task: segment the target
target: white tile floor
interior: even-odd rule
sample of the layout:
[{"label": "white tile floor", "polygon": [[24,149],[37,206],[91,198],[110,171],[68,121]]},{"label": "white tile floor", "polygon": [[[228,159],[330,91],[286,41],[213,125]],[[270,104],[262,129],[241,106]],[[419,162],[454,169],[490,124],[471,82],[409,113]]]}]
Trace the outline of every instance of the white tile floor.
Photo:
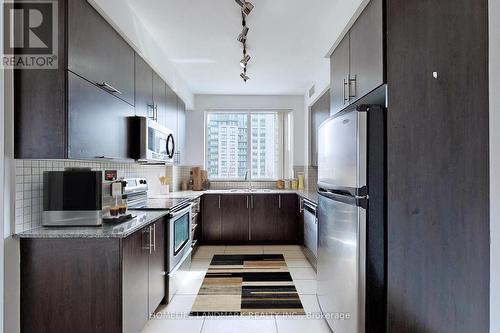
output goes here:
[{"label": "white tile floor", "polygon": [[192,260],[191,272],[185,283],[180,289],[178,293],[169,304],[160,308],[156,317],[148,322],[141,333],[161,333],[170,332],[193,333],[293,333],[309,332],[320,333],[330,333],[328,326],[322,319],[311,319],[306,316],[296,316],[292,318],[284,316],[268,316],[255,318],[241,317],[189,317],[189,314],[212,257],[215,254],[242,254],[283,253],[305,310],[309,314],[316,314],[320,312],[316,297],[316,274],[298,246],[204,246],[199,248]]}]

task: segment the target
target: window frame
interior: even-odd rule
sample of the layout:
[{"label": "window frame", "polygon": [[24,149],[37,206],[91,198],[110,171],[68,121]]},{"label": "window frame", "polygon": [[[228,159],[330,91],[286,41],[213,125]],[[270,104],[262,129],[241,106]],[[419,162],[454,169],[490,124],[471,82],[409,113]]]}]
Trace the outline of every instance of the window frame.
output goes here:
[{"label": "window frame", "polygon": [[[289,166],[288,155],[289,147],[285,147],[290,143],[290,138],[286,137],[290,134],[290,129],[286,128],[291,122],[290,119],[292,114],[292,110],[276,109],[207,109],[204,113],[204,168],[207,169],[208,165],[208,139],[208,118],[210,114],[222,114],[226,113],[233,114],[246,114],[247,118],[247,165],[246,169],[252,171],[252,131],[251,127],[252,125],[251,118],[252,114],[269,114],[273,113],[278,115],[278,144],[279,150],[278,154],[279,158],[277,174],[277,177],[273,178],[255,178],[251,177],[251,180],[257,182],[273,182],[279,179],[283,179],[284,175],[288,173]],[[210,178],[209,174],[209,180],[216,182],[238,182],[245,181],[244,177],[240,178]]]}]

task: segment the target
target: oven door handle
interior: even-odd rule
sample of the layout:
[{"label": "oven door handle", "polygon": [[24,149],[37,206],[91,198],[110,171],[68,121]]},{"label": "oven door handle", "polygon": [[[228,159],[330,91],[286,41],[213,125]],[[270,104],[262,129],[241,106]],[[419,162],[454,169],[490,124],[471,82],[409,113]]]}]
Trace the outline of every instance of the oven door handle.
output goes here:
[{"label": "oven door handle", "polygon": [[189,206],[179,211],[173,212],[169,214],[170,219],[171,218],[175,218],[179,216],[183,215],[190,212],[191,210],[191,206]]}]

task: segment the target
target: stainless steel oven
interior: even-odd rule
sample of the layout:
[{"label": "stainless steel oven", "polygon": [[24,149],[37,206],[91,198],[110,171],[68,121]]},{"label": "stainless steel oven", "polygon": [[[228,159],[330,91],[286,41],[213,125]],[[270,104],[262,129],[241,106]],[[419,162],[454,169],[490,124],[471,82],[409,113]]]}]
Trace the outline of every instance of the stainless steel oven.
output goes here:
[{"label": "stainless steel oven", "polygon": [[137,161],[146,163],[157,162],[173,163],[175,151],[175,141],[173,131],[163,126],[154,120],[146,117],[133,117],[133,126],[135,130],[133,132],[138,133],[138,141],[136,141],[132,148],[134,157]]},{"label": "stainless steel oven", "polygon": [[186,276],[189,271],[191,263],[192,240],[191,233],[192,209],[191,201],[174,208],[170,213],[169,218],[169,233],[168,256],[169,260],[168,265],[169,273],[168,300],[170,301],[177,292],[179,287],[185,279]]}]

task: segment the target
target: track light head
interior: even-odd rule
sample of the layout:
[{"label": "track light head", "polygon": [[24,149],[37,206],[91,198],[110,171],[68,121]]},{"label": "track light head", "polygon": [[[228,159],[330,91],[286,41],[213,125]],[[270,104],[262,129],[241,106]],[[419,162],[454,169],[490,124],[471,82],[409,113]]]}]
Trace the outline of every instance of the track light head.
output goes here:
[{"label": "track light head", "polygon": [[244,73],[241,73],[240,76],[244,81],[245,82],[246,82],[251,79]]},{"label": "track light head", "polygon": [[238,5],[240,6],[242,11],[245,15],[249,15],[252,10],[253,10],[254,6],[253,4],[247,1],[243,0],[235,0]]},{"label": "track light head", "polygon": [[247,36],[249,29],[248,27],[244,26],[241,33],[239,35],[237,39],[240,43],[244,43],[246,41],[247,37]]},{"label": "track light head", "polygon": [[246,68],[247,65],[251,58],[252,57],[248,54],[246,54],[242,60],[240,62],[241,67]]}]

